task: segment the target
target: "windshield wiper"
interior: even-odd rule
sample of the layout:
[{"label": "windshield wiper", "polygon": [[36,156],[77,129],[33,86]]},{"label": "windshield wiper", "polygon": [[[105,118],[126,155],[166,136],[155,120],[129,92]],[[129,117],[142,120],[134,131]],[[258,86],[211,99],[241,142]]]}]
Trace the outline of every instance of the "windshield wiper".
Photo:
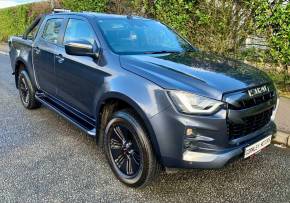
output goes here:
[{"label": "windshield wiper", "polygon": [[162,51],[152,51],[144,52],[144,54],[158,54],[171,53],[181,53],[178,51],[168,51],[164,50]]}]

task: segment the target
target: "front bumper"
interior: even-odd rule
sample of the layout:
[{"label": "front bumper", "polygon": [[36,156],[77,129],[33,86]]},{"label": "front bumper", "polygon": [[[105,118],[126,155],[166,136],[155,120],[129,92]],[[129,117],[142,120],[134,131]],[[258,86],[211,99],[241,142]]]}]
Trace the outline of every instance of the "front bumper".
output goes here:
[{"label": "front bumper", "polygon": [[[151,124],[155,133],[160,155],[160,158],[163,165],[168,168],[220,168],[235,159],[242,157],[246,147],[270,135],[274,135],[276,131],[276,127],[273,121],[270,121],[267,125],[256,131],[245,136],[235,139],[230,139],[227,133],[227,110],[223,109],[212,116],[196,116],[179,114],[171,106],[168,109],[158,114],[151,118]],[[195,132],[195,136],[189,139],[186,136],[186,129],[192,128]],[[188,139],[190,144],[188,144]]]},{"label": "front bumper", "polygon": [[224,150],[225,151],[217,152],[209,152],[189,151],[185,151],[183,154],[183,164],[180,166],[187,168],[191,168],[192,166],[200,168],[220,168],[232,161],[243,157],[244,153],[244,149],[248,146],[257,142],[270,135],[274,135],[276,131],[276,128],[274,123],[270,123],[268,127],[267,125],[268,130],[254,138],[245,143],[240,145],[240,146]]}]

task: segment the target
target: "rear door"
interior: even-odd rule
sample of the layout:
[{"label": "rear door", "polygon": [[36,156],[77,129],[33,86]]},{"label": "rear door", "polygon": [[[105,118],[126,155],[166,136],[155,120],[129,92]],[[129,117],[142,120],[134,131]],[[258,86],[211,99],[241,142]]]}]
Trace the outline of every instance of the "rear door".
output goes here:
[{"label": "rear door", "polygon": [[98,60],[92,58],[88,56],[76,56],[68,55],[65,51],[64,45],[68,42],[81,40],[85,40],[96,46],[99,45],[98,40],[94,31],[92,27],[86,18],[78,17],[76,16],[72,18],[69,18],[67,24],[63,40],[63,46],[58,49],[58,53],[55,60],[56,75],[58,83],[57,97],[64,102],[74,108],[89,116],[93,117],[92,113],[95,107],[94,102],[95,94],[97,94],[98,90],[102,85],[104,81],[105,74],[102,67],[99,64]]},{"label": "rear door", "polygon": [[45,21],[33,46],[33,63],[37,81],[37,84],[41,90],[52,95],[56,95],[55,71],[55,63],[54,65],[55,52],[60,43],[60,38],[64,23],[64,18],[50,18]]}]

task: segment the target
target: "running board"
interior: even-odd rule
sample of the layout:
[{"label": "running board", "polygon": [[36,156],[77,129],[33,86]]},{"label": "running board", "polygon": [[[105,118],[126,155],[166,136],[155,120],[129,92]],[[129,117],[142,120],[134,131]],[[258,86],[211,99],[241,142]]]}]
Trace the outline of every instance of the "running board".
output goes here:
[{"label": "running board", "polygon": [[90,122],[84,118],[65,108],[56,101],[55,102],[52,98],[48,97],[43,93],[37,93],[35,96],[36,99],[41,103],[57,113],[69,121],[77,127],[89,135],[93,137],[96,137],[96,129],[94,125]]}]

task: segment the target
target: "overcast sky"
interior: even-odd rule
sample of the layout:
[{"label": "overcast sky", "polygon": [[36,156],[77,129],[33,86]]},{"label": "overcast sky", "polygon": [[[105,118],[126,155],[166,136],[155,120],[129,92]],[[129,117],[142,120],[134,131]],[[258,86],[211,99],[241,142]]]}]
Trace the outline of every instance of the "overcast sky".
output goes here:
[{"label": "overcast sky", "polygon": [[40,1],[44,1],[42,0],[0,0],[0,9],[3,8],[11,7],[23,4],[36,2]]}]

